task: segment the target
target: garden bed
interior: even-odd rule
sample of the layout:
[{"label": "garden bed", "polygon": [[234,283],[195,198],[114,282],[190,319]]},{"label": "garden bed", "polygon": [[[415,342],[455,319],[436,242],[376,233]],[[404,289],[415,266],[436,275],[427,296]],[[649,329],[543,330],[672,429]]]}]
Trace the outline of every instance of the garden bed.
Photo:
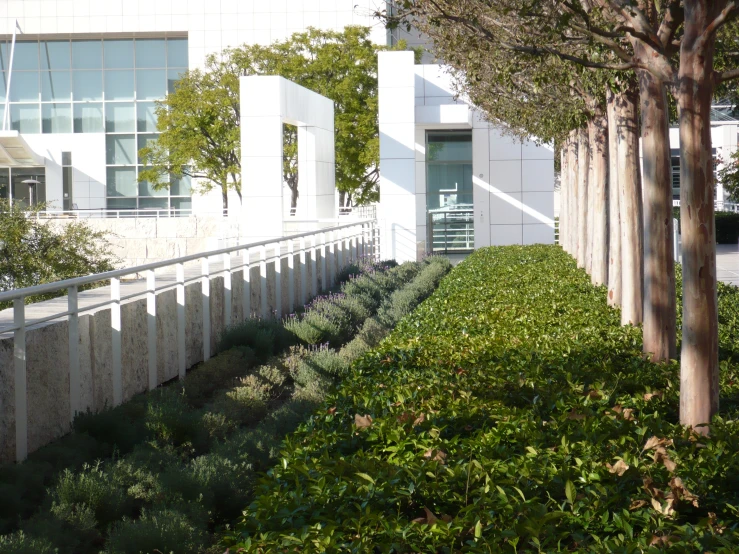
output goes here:
[{"label": "garden bed", "polygon": [[356,361],[337,392],[326,399],[321,410],[285,442],[280,462],[269,471],[241,520],[225,541],[233,552],[556,552],[641,552],[663,549],[679,552],[735,552],[739,546],[739,455],[737,340],[739,328],[739,296],[736,288],[719,285],[722,407],[708,438],[693,435],[678,425],[679,365],[654,365],[641,358],[641,329],[620,326],[620,313],[606,305],[606,288],[595,288],[571,258],[555,246],[489,248],[477,251],[445,278],[438,290],[377,348]]},{"label": "garden bed", "polygon": [[251,498],[257,473],[273,465],[283,436],[297,427],[317,406],[334,383],[343,377],[354,359],[379,342],[399,320],[432,292],[450,268],[446,260],[436,259],[421,263],[384,264],[346,270],[341,288],[315,300],[285,322],[253,320],[226,330],[220,341],[221,354],[189,372],[184,380],[139,396],[114,410],[77,417],[74,433],[31,455],[26,463],[0,467],[0,524],[5,535],[0,537],[0,553],[106,553],[171,552],[178,554],[222,551],[217,545],[224,526],[231,524]]}]

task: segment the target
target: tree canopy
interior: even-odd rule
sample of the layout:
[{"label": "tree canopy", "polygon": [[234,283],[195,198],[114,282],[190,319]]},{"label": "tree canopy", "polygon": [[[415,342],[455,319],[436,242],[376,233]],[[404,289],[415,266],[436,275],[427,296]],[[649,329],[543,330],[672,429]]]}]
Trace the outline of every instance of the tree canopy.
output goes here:
[{"label": "tree canopy", "polygon": [[[381,48],[370,41],[368,28],[351,26],[340,32],[313,29],[293,34],[289,39],[266,46],[246,45],[209,56],[204,69],[188,71],[157,108],[159,139],[139,152],[147,167],[140,175],[139,180],[152,182],[156,188],[170,187],[170,176],[188,175],[199,181],[195,191],[203,193],[220,186],[226,207],[228,190],[241,192],[240,149],[239,77],[243,75],[279,75],[329,98],[335,102],[336,185],[341,195],[359,205],[377,199],[379,148],[377,111],[377,53]],[[285,181],[289,185],[295,181],[297,149],[289,127],[286,131]]]}]

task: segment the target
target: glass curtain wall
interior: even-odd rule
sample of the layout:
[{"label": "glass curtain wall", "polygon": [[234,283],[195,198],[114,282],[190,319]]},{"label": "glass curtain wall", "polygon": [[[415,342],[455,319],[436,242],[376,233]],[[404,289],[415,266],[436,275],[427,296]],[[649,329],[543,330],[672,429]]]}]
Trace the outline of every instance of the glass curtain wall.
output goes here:
[{"label": "glass curtain wall", "polygon": [[27,207],[46,202],[46,186],[45,167],[18,168],[18,167],[9,168],[0,168],[0,200],[8,201],[9,203]]},{"label": "glass curtain wall", "polygon": [[[188,43],[186,38],[145,38],[135,39],[16,41],[10,95],[10,127],[23,133],[105,133],[107,174],[106,187],[108,208],[144,209],[149,208],[191,208],[190,183],[186,180],[171,180],[170,190],[156,191],[147,183],[137,183],[137,176],[142,166],[137,154],[138,149],[157,138],[155,102],[164,98],[188,67]],[[10,41],[1,41],[0,46],[0,100],[4,103],[10,55]]]},{"label": "glass curtain wall", "polygon": [[474,249],[473,189],[472,178],[472,135],[470,131],[428,131],[426,137],[427,215],[428,242],[431,252],[465,251]]}]

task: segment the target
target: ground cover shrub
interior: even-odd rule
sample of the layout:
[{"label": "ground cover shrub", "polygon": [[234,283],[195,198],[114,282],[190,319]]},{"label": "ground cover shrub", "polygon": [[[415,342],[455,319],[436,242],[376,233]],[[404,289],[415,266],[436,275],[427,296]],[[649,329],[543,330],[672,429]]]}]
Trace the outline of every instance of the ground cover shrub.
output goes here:
[{"label": "ground cover shrub", "polygon": [[[8,532],[20,526],[22,532],[3,537],[4,553],[33,551],[36,546],[41,553],[47,542],[61,553],[88,554],[103,552],[205,552],[216,543],[224,526],[234,521],[252,495],[258,472],[268,469],[279,454],[282,438],[307,418],[337,380],[342,378],[349,366],[345,356],[325,346],[291,346],[285,355],[268,357],[259,354],[259,343],[267,333],[275,337],[273,321],[229,335],[238,344],[189,372],[183,383],[174,383],[138,397],[114,410],[78,417],[74,436],[83,437],[103,453],[101,462],[82,468],[82,458],[69,456],[69,473],[55,474],[44,457],[44,478],[35,484],[38,495],[33,502],[21,503],[27,515],[20,517],[8,509]],[[428,271],[428,264],[412,264],[408,267],[383,264],[346,277],[358,286],[343,294],[346,310],[355,321],[347,340],[369,324],[359,317],[373,314],[397,287],[409,286]],[[372,291],[372,299],[355,302],[360,289]],[[282,330],[283,346],[294,344],[295,338]],[[11,495],[23,496],[24,487],[7,489]],[[301,368],[305,386],[294,380]],[[0,480],[0,491],[13,483]],[[0,468],[0,472],[32,464]],[[307,374],[308,361],[315,374]],[[361,278],[371,275],[371,285]]]},{"label": "ground cover shrub", "polygon": [[279,462],[270,469],[234,531],[223,542],[235,552],[299,552],[733,552],[739,550],[739,458],[735,455],[739,442],[739,369],[734,361],[739,315],[736,290],[720,286],[722,408],[707,438],[693,435],[678,424],[678,364],[653,365],[641,357],[641,329],[620,326],[620,314],[607,306],[605,287],[594,288],[572,259],[556,247],[536,246],[480,249],[445,277],[433,296],[400,322],[380,346],[357,359],[335,393],[329,395],[311,418],[283,443]]}]

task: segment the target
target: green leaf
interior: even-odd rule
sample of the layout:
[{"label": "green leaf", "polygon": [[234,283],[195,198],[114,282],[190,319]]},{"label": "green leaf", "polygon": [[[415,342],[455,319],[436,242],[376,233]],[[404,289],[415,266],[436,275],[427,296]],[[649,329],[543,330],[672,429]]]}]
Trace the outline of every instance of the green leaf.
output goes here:
[{"label": "green leaf", "polygon": [[375,481],[372,477],[365,473],[358,472],[354,474],[368,481],[374,485],[375,485]]},{"label": "green leaf", "polygon": [[574,484],[571,480],[567,480],[565,487],[565,493],[568,500],[573,505],[576,495],[576,489]]}]

